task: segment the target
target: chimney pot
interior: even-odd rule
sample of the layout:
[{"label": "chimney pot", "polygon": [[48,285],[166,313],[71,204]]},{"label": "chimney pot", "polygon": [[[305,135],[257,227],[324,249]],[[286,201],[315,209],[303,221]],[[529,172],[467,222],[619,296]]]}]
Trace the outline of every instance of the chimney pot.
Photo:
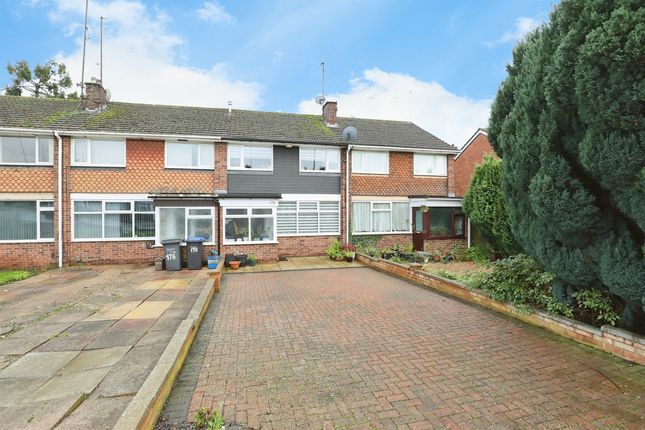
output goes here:
[{"label": "chimney pot", "polygon": [[101,83],[97,82],[85,82],[85,93],[83,103],[86,110],[96,111],[97,110],[101,111],[106,108],[107,102],[107,94]]},{"label": "chimney pot", "polygon": [[331,126],[337,126],[337,101],[327,101],[323,106],[323,117],[326,125]]}]

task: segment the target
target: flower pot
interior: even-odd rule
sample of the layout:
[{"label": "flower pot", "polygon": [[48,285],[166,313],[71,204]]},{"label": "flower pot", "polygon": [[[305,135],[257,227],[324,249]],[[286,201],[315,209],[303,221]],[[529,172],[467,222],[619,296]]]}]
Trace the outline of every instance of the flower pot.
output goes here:
[{"label": "flower pot", "polygon": [[346,258],[342,255],[338,255],[340,256],[337,256],[333,259],[336,261],[342,261]]},{"label": "flower pot", "polygon": [[255,259],[249,259],[246,261],[246,265],[252,267],[256,266],[257,260]]},{"label": "flower pot", "polygon": [[229,264],[231,269],[235,270],[239,269],[240,265],[240,261],[234,260],[232,261],[230,261]]},{"label": "flower pot", "polygon": [[353,256],[349,256],[349,255],[345,257],[346,262],[353,262],[353,261],[355,257]]}]

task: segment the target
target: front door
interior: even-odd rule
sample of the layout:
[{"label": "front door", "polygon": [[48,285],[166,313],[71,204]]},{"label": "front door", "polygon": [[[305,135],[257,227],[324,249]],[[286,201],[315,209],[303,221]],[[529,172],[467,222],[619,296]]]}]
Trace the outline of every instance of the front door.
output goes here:
[{"label": "front door", "polygon": [[413,246],[415,251],[424,251],[424,240],[427,235],[428,230],[429,226],[429,221],[428,212],[421,211],[421,208],[413,208],[413,231],[412,236]]}]

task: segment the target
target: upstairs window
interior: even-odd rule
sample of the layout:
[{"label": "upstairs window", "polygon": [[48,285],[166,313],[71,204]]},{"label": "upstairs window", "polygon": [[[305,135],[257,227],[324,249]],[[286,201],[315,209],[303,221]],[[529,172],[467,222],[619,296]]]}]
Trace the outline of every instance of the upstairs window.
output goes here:
[{"label": "upstairs window", "polygon": [[105,167],[125,167],[126,151],[126,142],[122,140],[74,139],[72,143],[72,166]]},{"label": "upstairs window", "polygon": [[228,147],[228,169],[233,170],[248,170],[273,171],[273,146],[267,146],[233,145],[229,144]]},{"label": "upstairs window", "polygon": [[332,172],[336,173],[340,172],[340,150],[337,148],[314,148],[302,147],[299,149],[300,165],[300,171],[303,172],[315,171],[322,172]]},{"label": "upstairs window", "polygon": [[165,167],[169,168],[190,169],[214,169],[214,145],[210,143],[166,142],[166,150]]},{"label": "upstairs window", "polygon": [[352,173],[377,174],[389,174],[389,152],[366,151],[354,150],[352,153]]},{"label": "upstairs window", "polygon": [[447,176],[447,155],[427,154],[414,153],[414,175],[441,176]]},{"label": "upstairs window", "polygon": [[53,139],[44,137],[24,137],[0,136],[0,164],[23,165],[21,164],[53,165]]}]

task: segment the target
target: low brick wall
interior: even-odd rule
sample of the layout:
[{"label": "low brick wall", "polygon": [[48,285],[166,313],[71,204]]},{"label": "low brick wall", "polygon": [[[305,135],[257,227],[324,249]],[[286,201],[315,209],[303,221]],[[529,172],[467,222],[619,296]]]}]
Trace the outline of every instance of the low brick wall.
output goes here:
[{"label": "low brick wall", "polygon": [[43,269],[57,264],[55,244],[50,242],[32,242],[28,243],[4,243],[0,244],[0,269]]},{"label": "low brick wall", "polygon": [[541,311],[533,311],[525,314],[509,304],[497,301],[475,290],[469,289],[460,283],[421,271],[415,266],[411,266],[374,258],[361,254],[357,254],[357,259],[369,267],[460,299],[467,302],[474,303],[545,329],[562,336],[596,348],[633,362],[645,365],[645,337],[608,325],[603,325],[600,329],[565,317],[553,316]]}]

